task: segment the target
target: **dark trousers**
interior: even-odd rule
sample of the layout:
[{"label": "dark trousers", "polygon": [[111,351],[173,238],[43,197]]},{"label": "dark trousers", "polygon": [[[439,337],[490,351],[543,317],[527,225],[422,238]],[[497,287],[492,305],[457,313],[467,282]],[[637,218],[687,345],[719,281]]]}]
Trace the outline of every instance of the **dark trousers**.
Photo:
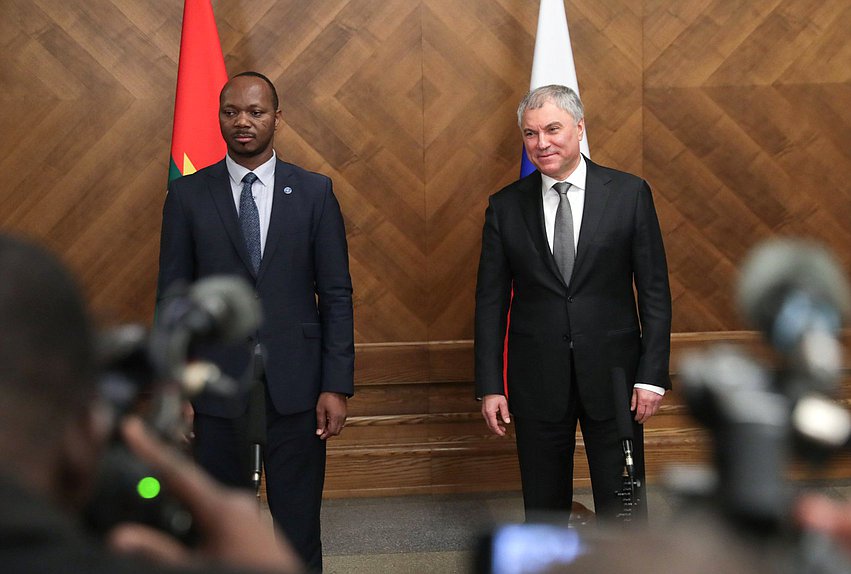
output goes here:
[{"label": "dark trousers", "polygon": [[[599,421],[587,416],[581,404],[577,390],[574,384],[572,404],[563,420],[555,422],[538,421],[532,418],[514,416],[516,442],[520,466],[523,495],[527,521],[543,517],[552,518],[553,513],[560,513],[562,518],[569,517],[573,496],[574,455],[577,423],[581,430],[590,472],[595,512],[599,521],[612,521],[623,508],[621,500],[617,493],[623,486],[624,456],[615,418]],[[644,466],[643,427],[633,422],[636,477],[640,479],[641,486],[638,495],[642,503],[632,511],[633,521],[646,520],[647,513],[644,486]]]},{"label": "dark trousers", "polygon": [[[266,494],[273,520],[312,571],[321,572],[322,564],[320,517],[322,491],[324,486],[326,443],[316,436],[316,415],[314,410],[288,415],[279,415],[272,405],[271,400],[267,400],[266,417],[267,438],[264,453],[264,465],[266,476]],[[249,421],[247,413],[243,417],[228,419],[195,414],[195,456],[200,465],[224,484],[241,488],[251,488],[251,448],[248,438]]]}]

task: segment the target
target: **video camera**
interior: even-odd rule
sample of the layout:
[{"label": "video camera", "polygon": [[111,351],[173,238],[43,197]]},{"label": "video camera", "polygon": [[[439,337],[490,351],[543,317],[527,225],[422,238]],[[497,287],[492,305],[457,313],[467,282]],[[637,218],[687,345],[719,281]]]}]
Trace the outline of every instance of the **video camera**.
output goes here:
[{"label": "video camera", "polygon": [[[710,430],[714,443],[714,467],[706,491],[698,494],[712,510],[719,509],[727,524],[757,545],[779,549],[784,565],[767,566],[765,571],[814,572],[849,572],[847,560],[823,540],[813,544],[814,536],[798,534],[790,517],[797,489],[788,478],[792,461],[798,459],[818,466],[848,446],[851,436],[851,415],[834,400],[842,372],[841,327],[851,308],[847,281],[826,250],[805,241],[777,240],[759,246],[749,255],[742,270],[738,293],[739,306],[750,324],[760,330],[773,352],[777,364],[770,367],[732,346],[719,346],[685,356],[681,365],[682,384],[686,401],[695,418]],[[674,482],[682,485],[689,482],[675,473]]]},{"label": "video camera", "polygon": [[190,287],[176,285],[164,298],[154,326],[149,330],[137,325],[121,326],[103,333],[100,339],[101,372],[99,380],[99,393],[111,412],[114,426],[113,435],[102,461],[95,492],[86,509],[86,521],[95,532],[104,533],[121,522],[137,522],[158,528],[189,544],[194,542],[193,517],[164,490],[158,477],[124,445],[118,432],[119,421],[129,413],[140,414],[160,437],[179,448],[188,434],[183,412],[186,401],[203,391],[232,395],[243,391],[246,383],[226,376],[212,363],[189,359],[194,343],[239,344],[257,329],[261,321],[261,309],[251,286],[239,277],[213,276],[199,281]]}]

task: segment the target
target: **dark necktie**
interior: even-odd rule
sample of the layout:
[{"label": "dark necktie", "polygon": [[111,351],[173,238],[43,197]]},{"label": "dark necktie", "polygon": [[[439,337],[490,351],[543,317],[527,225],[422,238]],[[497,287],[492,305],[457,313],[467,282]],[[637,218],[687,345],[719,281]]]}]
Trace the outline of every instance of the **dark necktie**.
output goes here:
[{"label": "dark necktie", "polygon": [[259,213],[251,191],[252,185],[258,178],[254,173],[248,172],[242,180],[243,185],[240,197],[239,221],[253,269],[255,275],[258,271],[261,260],[261,239]]},{"label": "dark necktie", "polygon": [[553,256],[566,284],[569,284],[575,260],[574,234],[572,213],[569,201],[566,193],[572,184],[561,182],[554,185],[555,190],[559,193],[559,203],[556,214],[553,241]]}]

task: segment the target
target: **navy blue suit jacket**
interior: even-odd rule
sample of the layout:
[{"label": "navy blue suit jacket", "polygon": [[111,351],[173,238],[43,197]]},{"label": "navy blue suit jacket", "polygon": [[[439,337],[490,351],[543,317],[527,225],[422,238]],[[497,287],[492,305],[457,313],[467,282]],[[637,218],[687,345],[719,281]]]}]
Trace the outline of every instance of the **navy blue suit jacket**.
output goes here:
[{"label": "navy blue suit jacket", "polygon": [[671,317],[671,298],[663,243],[649,185],[638,177],[588,162],[585,203],[571,284],[566,285],[550,252],[544,225],[540,172],[536,171],[491,196],[485,218],[476,294],[475,343],[477,396],[503,393],[503,348],[507,314],[513,286],[508,344],[508,394],[510,410],[518,416],[547,421],[562,420],[571,399],[571,388],[567,381],[573,366],[584,409],[592,417],[601,421],[615,415],[611,369],[623,368],[630,386],[636,381],[670,389],[669,366]]},{"label": "navy blue suit jacket", "polygon": [[[227,274],[241,276],[254,285],[262,306],[263,322],[255,336],[265,350],[267,386],[275,407],[280,414],[290,414],[315,408],[319,393],[327,391],[353,395],[354,359],[352,290],[343,217],[328,177],[276,160],[272,210],[262,263],[255,277],[239,225],[225,160],[170,183],[163,211],[158,288],[158,303],[176,282],[190,283],[212,275]],[[241,346],[206,348],[198,353],[218,364],[231,377],[244,377],[254,337]],[[243,413],[247,404],[246,392],[236,397],[219,397],[206,392],[193,401],[197,413],[233,418]]]}]

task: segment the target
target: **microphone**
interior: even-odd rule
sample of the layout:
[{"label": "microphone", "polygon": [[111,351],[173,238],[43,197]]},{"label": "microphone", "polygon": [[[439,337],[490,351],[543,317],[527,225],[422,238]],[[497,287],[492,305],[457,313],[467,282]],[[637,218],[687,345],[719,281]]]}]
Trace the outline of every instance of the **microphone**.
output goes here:
[{"label": "microphone", "polygon": [[259,302],[251,286],[243,279],[238,276],[210,276],[201,280],[189,289],[187,298],[190,305],[187,311],[180,321],[184,327],[197,336],[225,343],[237,342],[254,332],[261,323],[261,311]]},{"label": "microphone", "polygon": [[262,450],[266,443],[266,412],[265,383],[263,349],[260,345],[256,345],[253,353],[252,380],[247,409],[248,421],[247,433],[251,451],[251,479],[258,502],[260,499],[260,490],[263,471],[263,464]]},{"label": "microphone", "polygon": [[188,288],[176,287],[168,297],[168,303],[161,308],[155,327],[151,334],[151,360],[165,377],[181,382],[187,395],[197,394],[204,388],[223,394],[231,394],[238,386],[235,382],[218,371],[218,367],[209,363],[199,363],[186,364],[191,344],[196,341],[201,342],[230,344],[242,342],[258,328],[262,319],[260,304],[248,282],[238,276],[209,276]]},{"label": "microphone", "polygon": [[262,475],[262,446],[258,443],[251,443],[251,450],[252,466],[251,477],[252,485],[255,490],[255,495],[259,500],[261,495],[260,491]]},{"label": "microphone", "polygon": [[611,373],[611,377],[612,381],[616,423],[619,436],[621,440],[624,453],[625,465],[628,477],[633,481],[635,477],[635,472],[633,454],[633,442],[634,436],[633,432],[632,419],[630,412],[626,377],[624,369],[620,367],[613,367]]},{"label": "microphone", "polygon": [[738,288],[738,303],[745,317],[754,326],[762,331],[771,345],[791,361],[793,366],[824,386],[837,378],[841,367],[841,348],[837,336],[842,324],[843,316],[847,316],[851,307],[848,284],[841,270],[825,249],[811,242],[787,239],[766,242],[752,252],[744,264]]}]

